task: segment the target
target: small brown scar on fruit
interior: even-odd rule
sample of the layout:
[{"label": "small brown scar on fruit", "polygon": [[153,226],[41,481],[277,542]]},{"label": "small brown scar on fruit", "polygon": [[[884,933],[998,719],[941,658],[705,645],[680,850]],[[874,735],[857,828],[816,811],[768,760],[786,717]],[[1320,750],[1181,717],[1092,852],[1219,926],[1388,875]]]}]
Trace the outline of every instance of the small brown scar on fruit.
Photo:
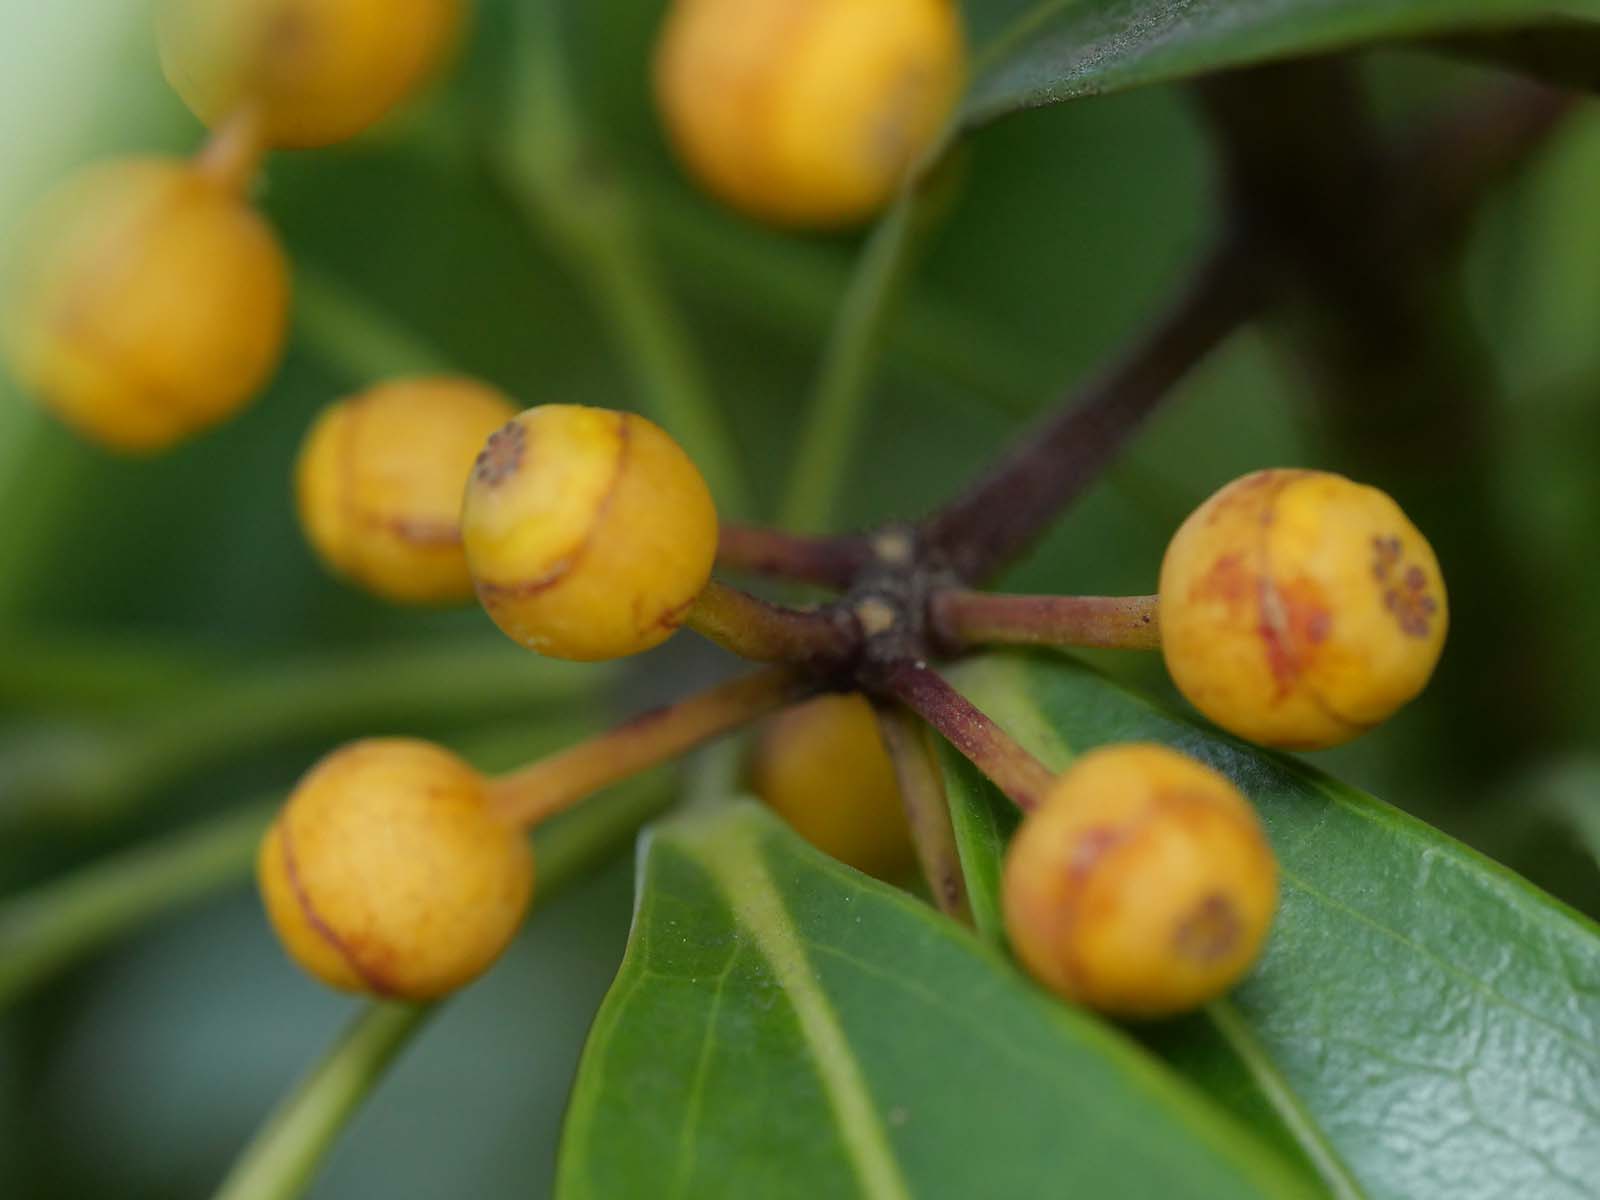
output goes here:
[{"label": "small brown scar on fruit", "polygon": [[369,968],[354,951],[352,947],[325,921],[315,907],[300,875],[289,822],[286,817],[279,821],[277,827],[280,847],[286,875],[298,906],[307,922],[316,933],[373,993],[387,997],[395,995],[395,989],[378,973]]},{"label": "small brown scar on fruit", "polygon": [[284,6],[272,16],[262,33],[259,52],[263,61],[269,63],[287,58],[291,59],[307,50],[313,44],[314,24],[302,7]]},{"label": "small brown scar on fruit", "polygon": [[1208,570],[1190,587],[1189,601],[1219,600],[1232,611],[1246,603],[1251,594],[1253,582],[1240,552],[1224,554],[1216,559]]},{"label": "small brown scar on fruit", "polygon": [[1237,947],[1243,923],[1233,902],[1221,892],[1213,892],[1205,897],[1180,921],[1174,934],[1173,947],[1179,957],[1204,965],[1210,965],[1227,957]]},{"label": "small brown scar on fruit", "polygon": [[[698,597],[692,597],[682,603],[666,608],[655,620],[652,624],[654,628],[671,629],[676,629],[683,625],[689,613],[694,607]],[[638,627],[638,616],[636,611],[635,622]]]},{"label": "small brown scar on fruit", "polygon": [[1074,882],[1081,882],[1110,851],[1125,839],[1128,831],[1114,826],[1107,826],[1088,830],[1079,836],[1068,860],[1067,867],[1069,878]]},{"label": "small brown scar on fruit", "polygon": [[1410,564],[1401,575],[1400,569],[1403,564],[1403,546],[1399,537],[1379,537],[1372,538],[1374,553],[1372,576],[1382,590],[1385,608],[1394,616],[1402,634],[1420,638],[1426,637],[1431,633],[1432,619],[1438,610],[1438,602],[1428,589],[1427,575],[1418,565]]},{"label": "small brown scar on fruit", "polygon": [[[506,583],[481,579],[475,580],[475,590],[482,604],[487,608],[547,591],[561,584],[577,567],[589,550],[613,503],[627,469],[630,453],[632,430],[625,417],[619,414],[617,451],[610,479],[596,507],[588,528],[575,544],[538,576],[518,583]],[[512,422],[493,435],[474,468],[475,472],[481,472],[485,458],[495,452],[495,438],[515,428],[517,435],[516,453],[520,461],[524,443],[524,433],[519,423]],[[492,487],[503,475],[484,480]],[[507,471],[515,471],[518,464],[514,462]]]},{"label": "small brown scar on fruit", "polygon": [[1277,696],[1280,700],[1292,689],[1299,675],[1300,666],[1287,637],[1289,619],[1283,599],[1269,578],[1263,576],[1258,585],[1260,615],[1257,627],[1269,668],[1277,687]]},{"label": "small brown scar on fruit", "polygon": [[488,487],[496,487],[519,469],[526,451],[526,431],[520,422],[513,420],[491,434],[484,448],[478,455],[474,464],[474,477],[478,483]]},{"label": "small brown scar on fruit", "polygon": [[454,522],[404,517],[368,517],[368,523],[389,533],[402,542],[421,547],[441,547],[460,546],[462,539],[459,526]]}]

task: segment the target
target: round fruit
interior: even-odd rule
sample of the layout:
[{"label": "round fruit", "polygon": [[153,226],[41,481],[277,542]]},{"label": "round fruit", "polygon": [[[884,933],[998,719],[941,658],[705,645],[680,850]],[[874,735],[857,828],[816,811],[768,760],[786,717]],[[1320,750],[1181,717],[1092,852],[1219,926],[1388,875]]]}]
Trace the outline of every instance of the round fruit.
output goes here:
[{"label": "round fruit", "polygon": [[110,447],[127,452],[157,451],[231,416],[259,391],[279,360],[286,331],[288,267],[271,229],[234,192],[182,160],[136,159],[97,165],[75,176],[47,199],[15,243],[22,248],[8,275],[3,316],[5,352],[20,383],[76,430]]},{"label": "round fruit", "polygon": [[1132,744],[1104,748],[1085,755],[1061,776],[1015,834],[1006,855],[1002,884],[1005,924],[1012,948],[1032,975],[1061,996],[1119,1016],[1149,1018],[1187,1011],[1226,991],[1252,966],[1264,942],[1277,904],[1276,863],[1253,809],[1225,777],[1184,756],[1158,745]]},{"label": "round fruit", "polygon": [[1426,540],[1389,496],[1334,474],[1303,470],[1268,470],[1242,477],[1212,496],[1183,523],[1168,547],[1161,570],[1159,612],[1163,651],[1172,679],[1187,698],[1218,725],[1261,744],[1306,749],[1339,745],[1381,722],[1423,689],[1442,652],[1448,621],[1446,594],[1439,564]]},{"label": "round fruit", "polygon": [[351,138],[384,116],[424,84],[455,43],[463,12],[463,0],[162,0],[157,19],[162,61],[168,81],[202,120],[214,125],[244,105],[260,105],[269,142],[282,147],[321,146]]},{"label": "round fruit", "polygon": [[914,851],[895,773],[870,704],[858,694],[824,696],[790,708],[772,719],[762,733],[753,762],[752,780],[756,793],[808,842],[835,858],[863,872],[891,881],[903,877],[915,863]]},{"label": "round fruit", "polygon": [[683,623],[709,579],[718,543],[718,517],[702,476],[684,452],[658,426],[636,415],[576,406],[546,405],[525,411],[490,437],[470,477],[463,509],[463,544],[481,603],[500,628],[521,645],[550,656],[583,661],[632,655],[661,643]]},{"label": "round fruit", "polygon": [[654,65],[658,107],[675,148],[689,169],[718,197],[755,217],[787,225],[823,227],[854,223],[879,210],[938,136],[957,98],[965,66],[959,15],[950,0],[675,0],[661,35]]},{"label": "round fruit", "polygon": [[328,406],[317,418],[303,443],[295,476],[301,525],[320,557],[336,572],[391,600],[416,603],[443,603],[469,600],[474,593],[459,532],[462,495],[476,456],[488,435],[515,415],[515,407],[495,389],[465,378],[433,377],[389,382]]},{"label": "round fruit", "polygon": [[395,739],[359,741],[328,755],[303,778],[264,839],[258,858],[258,880],[270,919],[288,953],[306,970],[336,988],[423,1001],[445,994],[479,975],[499,957],[520,924],[533,891],[533,858],[524,835],[489,810],[483,776],[448,751],[426,742]]}]

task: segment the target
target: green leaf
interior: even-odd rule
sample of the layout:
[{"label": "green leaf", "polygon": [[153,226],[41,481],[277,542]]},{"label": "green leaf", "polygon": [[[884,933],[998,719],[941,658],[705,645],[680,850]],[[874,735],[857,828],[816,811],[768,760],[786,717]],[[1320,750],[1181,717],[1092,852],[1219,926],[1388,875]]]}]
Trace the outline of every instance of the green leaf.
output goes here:
[{"label": "green leaf", "polygon": [[969,5],[969,17],[978,54],[962,119],[971,126],[1017,110],[1139,86],[1181,80],[1262,61],[1323,53],[1372,43],[1515,25],[1524,26],[1564,17],[1600,20],[1600,7],[1591,0],[1530,4],[1528,0],[1032,0],[994,0]]},{"label": "green leaf", "polygon": [[1299,1176],[1120,1033],[1043,995],[974,937],[917,901],[820,855],[757,805],[736,805],[672,822],[650,835],[642,852],[637,913],[626,958],[585,1048],[564,1134],[557,1193],[566,1199],[621,1196],[764,1197],[1034,1198],[1043,1195],[1143,1197],[1286,1197],[1310,1194]]},{"label": "green leaf", "polygon": [[[1162,711],[1067,658],[999,654],[971,661],[952,672],[961,690],[1054,768],[1096,744],[1137,740],[1164,742],[1230,775],[1258,806],[1281,864],[1283,902],[1264,959],[1231,999],[1187,1020],[1144,1030],[1148,1044],[1264,1135],[1299,1149],[1336,1194],[1393,1197],[1583,1196],[1600,1176],[1600,939],[1593,924],[1471,850],[1394,809],[1293,760],[1258,750]],[[948,773],[960,805],[1006,810],[1008,802],[959,764]],[[965,859],[993,855],[995,842],[972,815],[956,822]],[[975,910],[998,870],[992,862],[969,877]]]}]

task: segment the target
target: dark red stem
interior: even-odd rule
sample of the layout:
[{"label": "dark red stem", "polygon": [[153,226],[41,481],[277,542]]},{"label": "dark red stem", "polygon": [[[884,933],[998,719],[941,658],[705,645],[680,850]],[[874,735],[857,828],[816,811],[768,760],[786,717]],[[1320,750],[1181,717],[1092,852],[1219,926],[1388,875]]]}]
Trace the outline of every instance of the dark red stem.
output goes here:
[{"label": "dark red stem", "polygon": [[1106,597],[995,594],[953,589],[937,592],[930,598],[930,618],[939,642],[955,648],[980,645],[1037,645],[1150,650],[1161,646],[1155,596]]},{"label": "dark red stem", "polygon": [[1064,508],[1098,477],[1173,386],[1256,311],[1259,295],[1243,248],[1230,242],[1206,261],[1176,302],[1148,333],[1073,401],[1020,439],[1013,450],[955,501],[929,518],[924,529],[931,544],[944,554],[955,573],[969,583],[990,578],[1028,548]]},{"label": "dark red stem", "polygon": [[883,688],[932,726],[1024,811],[1037,807],[1054,779],[1050,770],[961,694],[944,677],[923,664],[907,662],[886,669],[882,682]]},{"label": "dark red stem", "polygon": [[719,565],[727,569],[844,590],[874,555],[868,539],[854,536],[816,537],[794,534],[768,528],[725,523],[721,529],[717,560]]}]

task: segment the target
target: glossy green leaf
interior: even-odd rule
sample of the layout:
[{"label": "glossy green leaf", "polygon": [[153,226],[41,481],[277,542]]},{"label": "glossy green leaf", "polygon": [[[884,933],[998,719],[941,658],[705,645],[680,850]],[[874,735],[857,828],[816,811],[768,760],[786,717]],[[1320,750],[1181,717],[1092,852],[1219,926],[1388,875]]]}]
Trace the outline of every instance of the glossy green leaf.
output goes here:
[{"label": "glossy green leaf", "polygon": [[585,1048],[564,1134],[557,1193],[567,1200],[595,1197],[789,1197],[1031,1200],[1042,1195],[1142,1197],[1288,1197],[1314,1194],[1299,1174],[1116,1030],[1045,997],[979,940],[908,896],[840,865],[806,845],[762,808],[740,804],[676,821],[651,834],[642,853],[636,919],[625,961]]},{"label": "glossy green leaf", "polygon": [[[1062,656],[999,655],[971,661],[953,672],[959,687],[1052,767],[1064,766],[1079,751],[1108,742],[1151,740],[1171,745],[1229,774],[1258,806],[1282,867],[1282,905],[1264,960],[1230,999],[1193,1018],[1144,1031],[1149,1044],[1264,1135],[1298,1147],[1336,1194],[1396,1197],[1590,1196],[1600,1173],[1600,930],[1511,873],[1427,826],[1294,760],[1259,750],[1167,713]],[[991,806],[1005,822],[1007,802],[960,762],[949,769],[964,860],[979,863],[996,850],[977,810]],[[968,875],[973,897],[996,872],[992,862]]]},{"label": "glossy green leaf", "polygon": [[1176,81],[1263,61],[1323,53],[1378,42],[1537,23],[1562,18],[1600,20],[1600,6],[1590,0],[1530,4],[1529,0],[1031,0],[994,0],[969,4],[969,18],[979,53],[963,116],[972,125],[1010,112],[1143,85]]}]

